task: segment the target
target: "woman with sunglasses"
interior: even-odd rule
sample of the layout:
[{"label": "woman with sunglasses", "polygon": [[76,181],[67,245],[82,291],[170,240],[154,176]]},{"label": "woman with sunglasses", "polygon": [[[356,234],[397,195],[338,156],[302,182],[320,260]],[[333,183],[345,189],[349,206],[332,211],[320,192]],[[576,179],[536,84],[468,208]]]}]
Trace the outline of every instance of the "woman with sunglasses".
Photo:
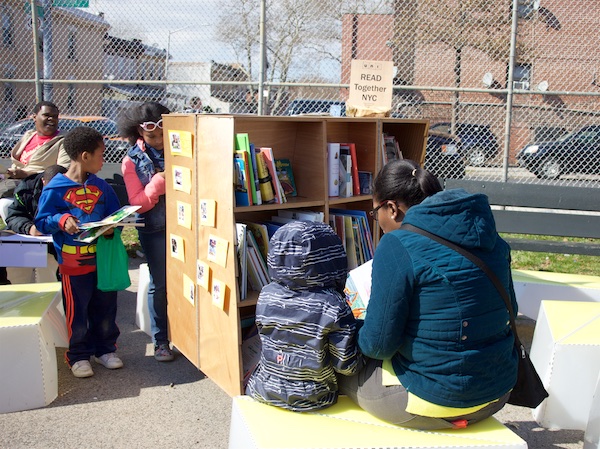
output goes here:
[{"label": "woman with sunglasses", "polygon": [[[510,269],[510,247],[496,232],[495,223],[486,195],[471,194],[462,189],[443,190],[437,178],[411,160],[394,160],[385,165],[374,181],[373,207],[371,215],[384,232],[375,252],[372,269],[372,289],[364,321],[358,335],[359,348],[367,360],[363,369],[353,377],[340,377],[340,393],[347,395],[361,407],[379,418],[401,426],[422,429],[460,428],[489,417],[504,406],[516,381],[518,355],[510,327],[508,312],[502,297],[484,272],[458,252],[423,235],[401,228],[402,223],[423,229],[463,247],[478,256],[495,272],[510,295],[513,309],[517,310]],[[393,380],[383,385],[383,378]]]},{"label": "woman with sunglasses", "polygon": [[148,301],[155,360],[162,362],[170,361],[174,359],[167,333],[166,251],[166,220],[164,152],[162,115],[170,113],[168,108],[156,102],[148,102],[132,107],[121,114],[118,121],[120,136],[127,138],[132,145],[122,163],[122,171],[130,204],[142,206],[138,211],[139,219],[145,226],[137,228],[140,242],[146,257],[150,274],[150,281],[148,293]]}]

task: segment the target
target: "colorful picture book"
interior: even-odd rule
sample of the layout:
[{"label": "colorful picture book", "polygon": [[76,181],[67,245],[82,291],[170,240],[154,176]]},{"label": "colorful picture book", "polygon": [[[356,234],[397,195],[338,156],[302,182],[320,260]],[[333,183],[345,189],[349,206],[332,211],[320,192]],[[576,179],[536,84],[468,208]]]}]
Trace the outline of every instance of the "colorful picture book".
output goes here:
[{"label": "colorful picture book", "polygon": [[344,291],[346,299],[352,310],[356,319],[364,319],[366,315],[366,311],[371,292],[371,284],[372,260],[371,260],[351,270],[348,275],[345,286]]},{"label": "colorful picture book", "polygon": [[113,227],[120,226],[142,226],[143,224],[130,221],[125,221],[125,219],[137,211],[142,206],[136,206],[126,205],[99,221],[84,223],[80,224],[79,228],[84,231],[80,233],[75,240],[82,242],[90,243]]},{"label": "colorful picture book", "polygon": [[291,163],[289,159],[276,159],[275,163],[276,167],[277,176],[280,182],[286,196],[297,196],[297,191]]}]

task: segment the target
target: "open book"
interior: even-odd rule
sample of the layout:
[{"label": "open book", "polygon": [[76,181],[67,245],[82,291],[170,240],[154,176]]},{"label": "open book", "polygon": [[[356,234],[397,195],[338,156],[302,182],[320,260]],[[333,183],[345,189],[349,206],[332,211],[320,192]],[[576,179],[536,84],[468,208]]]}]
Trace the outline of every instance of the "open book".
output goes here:
[{"label": "open book", "polygon": [[79,229],[83,230],[75,240],[82,242],[90,243],[110,229],[117,226],[143,226],[143,224],[134,222],[136,221],[124,220],[138,210],[142,206],[136,206],[126,205],[99,221],[84,223],[79,225]]},{"label": "open book", "polygon": [[352,310],[356,319],[364,319],[366,314],[367,307],[371,292],[371,283],[372,259],[349,271],[344,290],[346,297],[346,299]]}]

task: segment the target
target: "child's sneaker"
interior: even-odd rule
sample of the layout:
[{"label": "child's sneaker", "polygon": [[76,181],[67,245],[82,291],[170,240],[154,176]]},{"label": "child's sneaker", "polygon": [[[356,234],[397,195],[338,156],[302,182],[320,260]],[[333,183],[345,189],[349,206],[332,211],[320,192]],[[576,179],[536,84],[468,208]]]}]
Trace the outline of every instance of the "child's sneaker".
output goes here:
[{"label": "child's sneaker", "polygon": [[174,356],[171,349],[170,348],[169,344],[161,344],[155,346],[155,350],[154,357],[157,361],[162,362],[172,361],[174,358]]},{"label": "child's sneaker", "polygon": [[95,357],[95,361],[100,364],[109,369],[117,369],[123,367],[123,363],[121,359],[114,353],[108,353],[99,357]]},{"label": "child's sneaker", "polygon": [[90,377],[94,375],[90,362],[87,360],[82,360],[74,363],[71,368],[72,373],[75,377],[80,378]]}]

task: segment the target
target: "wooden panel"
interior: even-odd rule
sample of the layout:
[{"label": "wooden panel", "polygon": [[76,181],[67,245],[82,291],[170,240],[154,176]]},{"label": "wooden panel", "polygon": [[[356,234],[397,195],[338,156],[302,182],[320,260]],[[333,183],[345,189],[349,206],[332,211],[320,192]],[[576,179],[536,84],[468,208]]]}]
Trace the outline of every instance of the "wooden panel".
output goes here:
[{"label": "wooden panel", "polygon": [[[172,167],[176,165],[192,169],[192,183],[195,175],[194,164],[194,159],[172,155],[170,151],[170,144],[168,140],[168,130],[189,131],[195,136],[196,132],[193,116],[179,115],[167,115],[163,117],[164,125],[164,132],[166,171],[167,233],[167,280],[168,302],[169,334],[172,342],[195,366],[199,368],[199,350],[198,339],[199,333],[197,305],[193,305],[183,296],[183,273],[195,281],[195,269],[192,263],[196,258],[195,232],[196,228],[197,212],[193,199],[195,195],[194,188],[190,194],[173,189],[173,172]],[[177,201],[182,201],[192,205],[192,229],[187,229],[178,225],[176,205]],[[171,233],[183,237],[186,263],[171,257],[169,237]]]},{"label": "wooden panel", "polygon": [[[240,321],[237,305],[238,299],[235,251],[235,221],[233,213],[234,199],[233,184],[234,118],[228,117],[198,115],[197,164],[197,199],[214,199],[216,203],[216,227],[197,226],[197,244],[199,259],[208,263],[211,271],[211,286],[216,279],[225,282],[226,288],[224,310],[213,304],[211,292],[200,288],[198,297],[199,305],[200,339],[200,369],[230,395],[242,394]],[[207,260],[209,239],[211,235],[227,241],[228,247],[225,267]]]}]

